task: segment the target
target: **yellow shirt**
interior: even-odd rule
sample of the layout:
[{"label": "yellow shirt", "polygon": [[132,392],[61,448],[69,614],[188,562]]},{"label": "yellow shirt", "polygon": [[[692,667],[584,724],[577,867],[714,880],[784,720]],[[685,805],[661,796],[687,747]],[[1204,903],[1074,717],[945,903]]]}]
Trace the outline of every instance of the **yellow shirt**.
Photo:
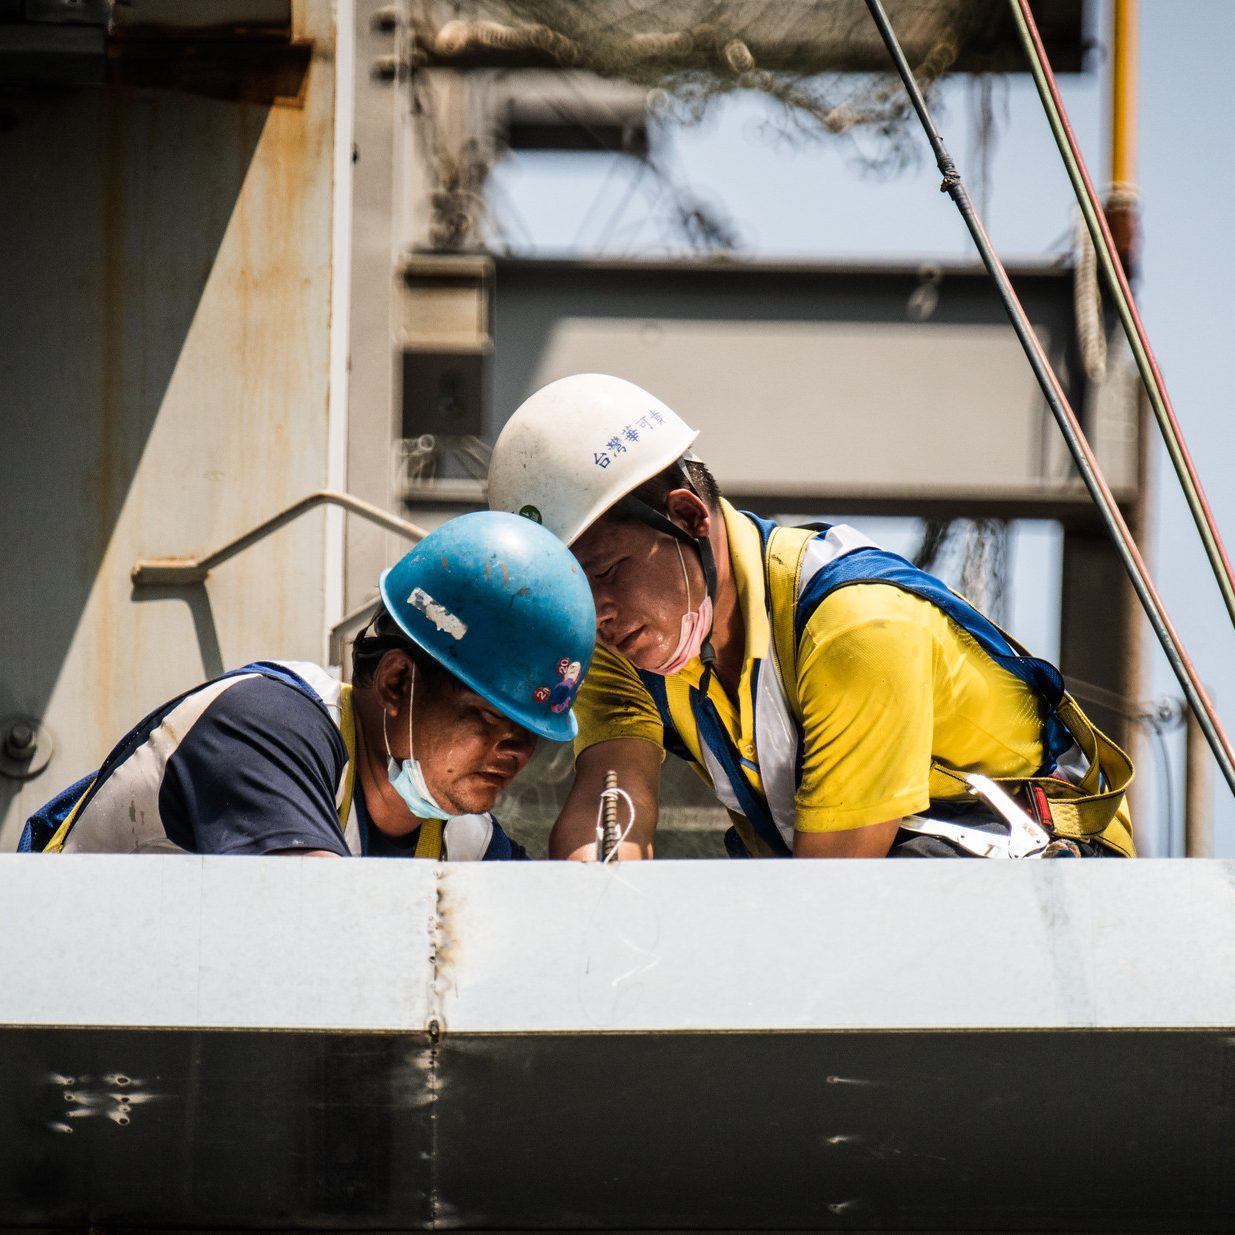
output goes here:
[{"label": "yellow shirt", "polygon": [[[865,826],[925,810],[931,798],[957,797],[957,785],[931,773],[932,758],[952,768],[995,776],[1034,776],[1042,762],[1042,705],[1032,690],[988,656],[974,639],[929,602],[888,584],[866,583],[842,587],[825,598],[805,626],[798,647],[795,682],[804,717],[801,773],[794,804],[794,828],[804,831],[832,831]],[[753,686],[760,671],[771,671],[770,632],[765,603],[764,564],[758,528],[726,502],[721,503],[746,640],[738,697],[732,700],[713,674],[707,693],[742,760],[742,771],[754,791],[764,794],[755,739]],[[664,746],[664,729],[655,705],[632,666],[617,654],[599,647],[575,707],[580,727],[575,753],[609,738],[635,737]],[[679,734],[697,765],[703,763],[695,725],[678,725]],[[696,658],[675,676],[696,687],[703,667]],[[766,846],[751,847],[748,828],[738,827],[752,852],[766,852]]]}]

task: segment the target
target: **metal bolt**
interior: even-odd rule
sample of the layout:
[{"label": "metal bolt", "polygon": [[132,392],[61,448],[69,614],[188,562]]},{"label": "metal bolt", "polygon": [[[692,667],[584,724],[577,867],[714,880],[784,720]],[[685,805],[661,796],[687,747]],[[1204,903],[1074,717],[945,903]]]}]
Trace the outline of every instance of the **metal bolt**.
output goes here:
[{"label": "metal bolt", "polygon": [[391,82],[404,79],[407,75],[407,65],[398,55],[388,55],[375,58],[372,67],[373,76],[378,80]]},{"label": "metal bolt", "polygon": [[32,755],[36,744],[37,735],[34,726],[25,721],[18,721],[12,725],[5,739],[5,752],[16,760],[24,760]]},{"label": "metal bolt", "polygon": [[22,781],[29,780],[43,771],[54,752],[54,743],[49,732],[34,717],[19,714],[0,718],[0,777]]},{"label": "metal bolt", "polygon": [[402,24],[402,13],[398,5],[391,5],[378,10],[373,16],[372,27],[375,32],[389,34],[396,32]]}]

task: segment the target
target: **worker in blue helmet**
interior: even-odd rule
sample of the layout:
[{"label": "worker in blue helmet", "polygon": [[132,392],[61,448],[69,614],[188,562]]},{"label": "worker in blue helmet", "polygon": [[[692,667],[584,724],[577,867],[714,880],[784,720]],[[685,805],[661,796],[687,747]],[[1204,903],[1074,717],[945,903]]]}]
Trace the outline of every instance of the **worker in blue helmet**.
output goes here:
[{"label": "worker in blue helmet", "polygon": [[514,515],[480,511],[450,520],[381,575],[379,611],[354,644],[350,685],[308,662],[257,661],[192,689],[163,705],[125,735],[98,771],[65,790],[28,820],[19,849],[46,852],[169,852],[414,857],[453,860],[492,860],[526,856],[490,814],[497,796],[529,760],[539,737],[566,742],[578,732],[571,706],[592,657],[596,616],[586,579],[569,551],[549,531]]}]

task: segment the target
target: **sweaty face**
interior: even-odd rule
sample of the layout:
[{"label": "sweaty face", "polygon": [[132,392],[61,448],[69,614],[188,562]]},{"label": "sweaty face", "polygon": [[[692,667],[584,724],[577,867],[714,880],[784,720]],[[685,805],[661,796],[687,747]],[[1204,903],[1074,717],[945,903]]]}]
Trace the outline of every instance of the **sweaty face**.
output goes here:
[{"label": "sweaty face", "polygon": [[597,614],[598,639],[641,669],[656,671],[673,654],[681,636],[681,619],[687,611],[687,593],[683,562],[690,578],[690,608],[697,609],[705,596],[703,574],[696,551],[684,546],[680,559],[676,539],[633,520],[599,520],[570,546],[589,580]]},{"label": "sweaty face", "polygon": [[440,806],[455,815],[488,811],[501,791],[525,765],[535,750],[537,737],[493,708],[478,694],[460,685],[441,688],[422,701],[418,682],[414,720],[415,756],[420,762],[429,789]]}]

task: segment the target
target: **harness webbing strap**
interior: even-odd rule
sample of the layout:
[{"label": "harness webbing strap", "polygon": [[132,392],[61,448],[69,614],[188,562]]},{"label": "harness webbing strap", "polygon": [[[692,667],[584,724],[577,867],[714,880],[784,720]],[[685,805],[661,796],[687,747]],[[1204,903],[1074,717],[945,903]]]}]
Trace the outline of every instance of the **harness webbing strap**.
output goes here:
[{"label": "harness webbing strap", "polygon": [[435,819],[428,819],[421,823],[414,853],[414,857],[420,859],[441,860],[443,853],[444,821]]},{"label": "harness webbing strap", "polygon": [[339,819],[340,829],[345,835],[354,791],[357,762],[356,730],[353,695],[353,688],[351,684],[343,684],[340,693],[340,732],[348,754],[348,764],[345,772],[342,801],[339,806]]},{"label": "harness webbing strap", "polygon": [[[808,545],[817,533],[806,529],[772,528],[768,534],[765,557],[765,581],[773,631],[773,648],[793,713],[802,724],[802,711],[796,688],[797,643],[807,620],[824,598],[840,587],[861,582],[887,583],[931,602],[968,633],[990,657],[1036,692],[1045,704],[1044,731],[1047,765],[1035,776],[998,781],[1013,790],[1027,784],[1039,787],[1051,802],[1053,826],[1061,836],[1086,840],[1098,838],[1121,852],[1134,853],[1131,834],[1116,817],[1134,773],[1129,757],[1108,737],[1095,727],[1063,687],[1062,677],[1052,664],[1028,655],[1018,643],[936,579],[895,555],[879,550],[857,549],[826,565],[802,586],[801,573]],[[1085,756],[1089,767],[1078,784],[1050,774],[1056,759],[1075,742]],[[931,769],[967,791],[967,783],[960,772],[933,759]]]},{"label": "harness webbing strap", "polygon": [[44,849],[44,853],[53,853],[62,851],[69,832],[82,807],[90,796],[94,787],[98,782],[98,776],[92,778],[89,785],[77,800]]}]

